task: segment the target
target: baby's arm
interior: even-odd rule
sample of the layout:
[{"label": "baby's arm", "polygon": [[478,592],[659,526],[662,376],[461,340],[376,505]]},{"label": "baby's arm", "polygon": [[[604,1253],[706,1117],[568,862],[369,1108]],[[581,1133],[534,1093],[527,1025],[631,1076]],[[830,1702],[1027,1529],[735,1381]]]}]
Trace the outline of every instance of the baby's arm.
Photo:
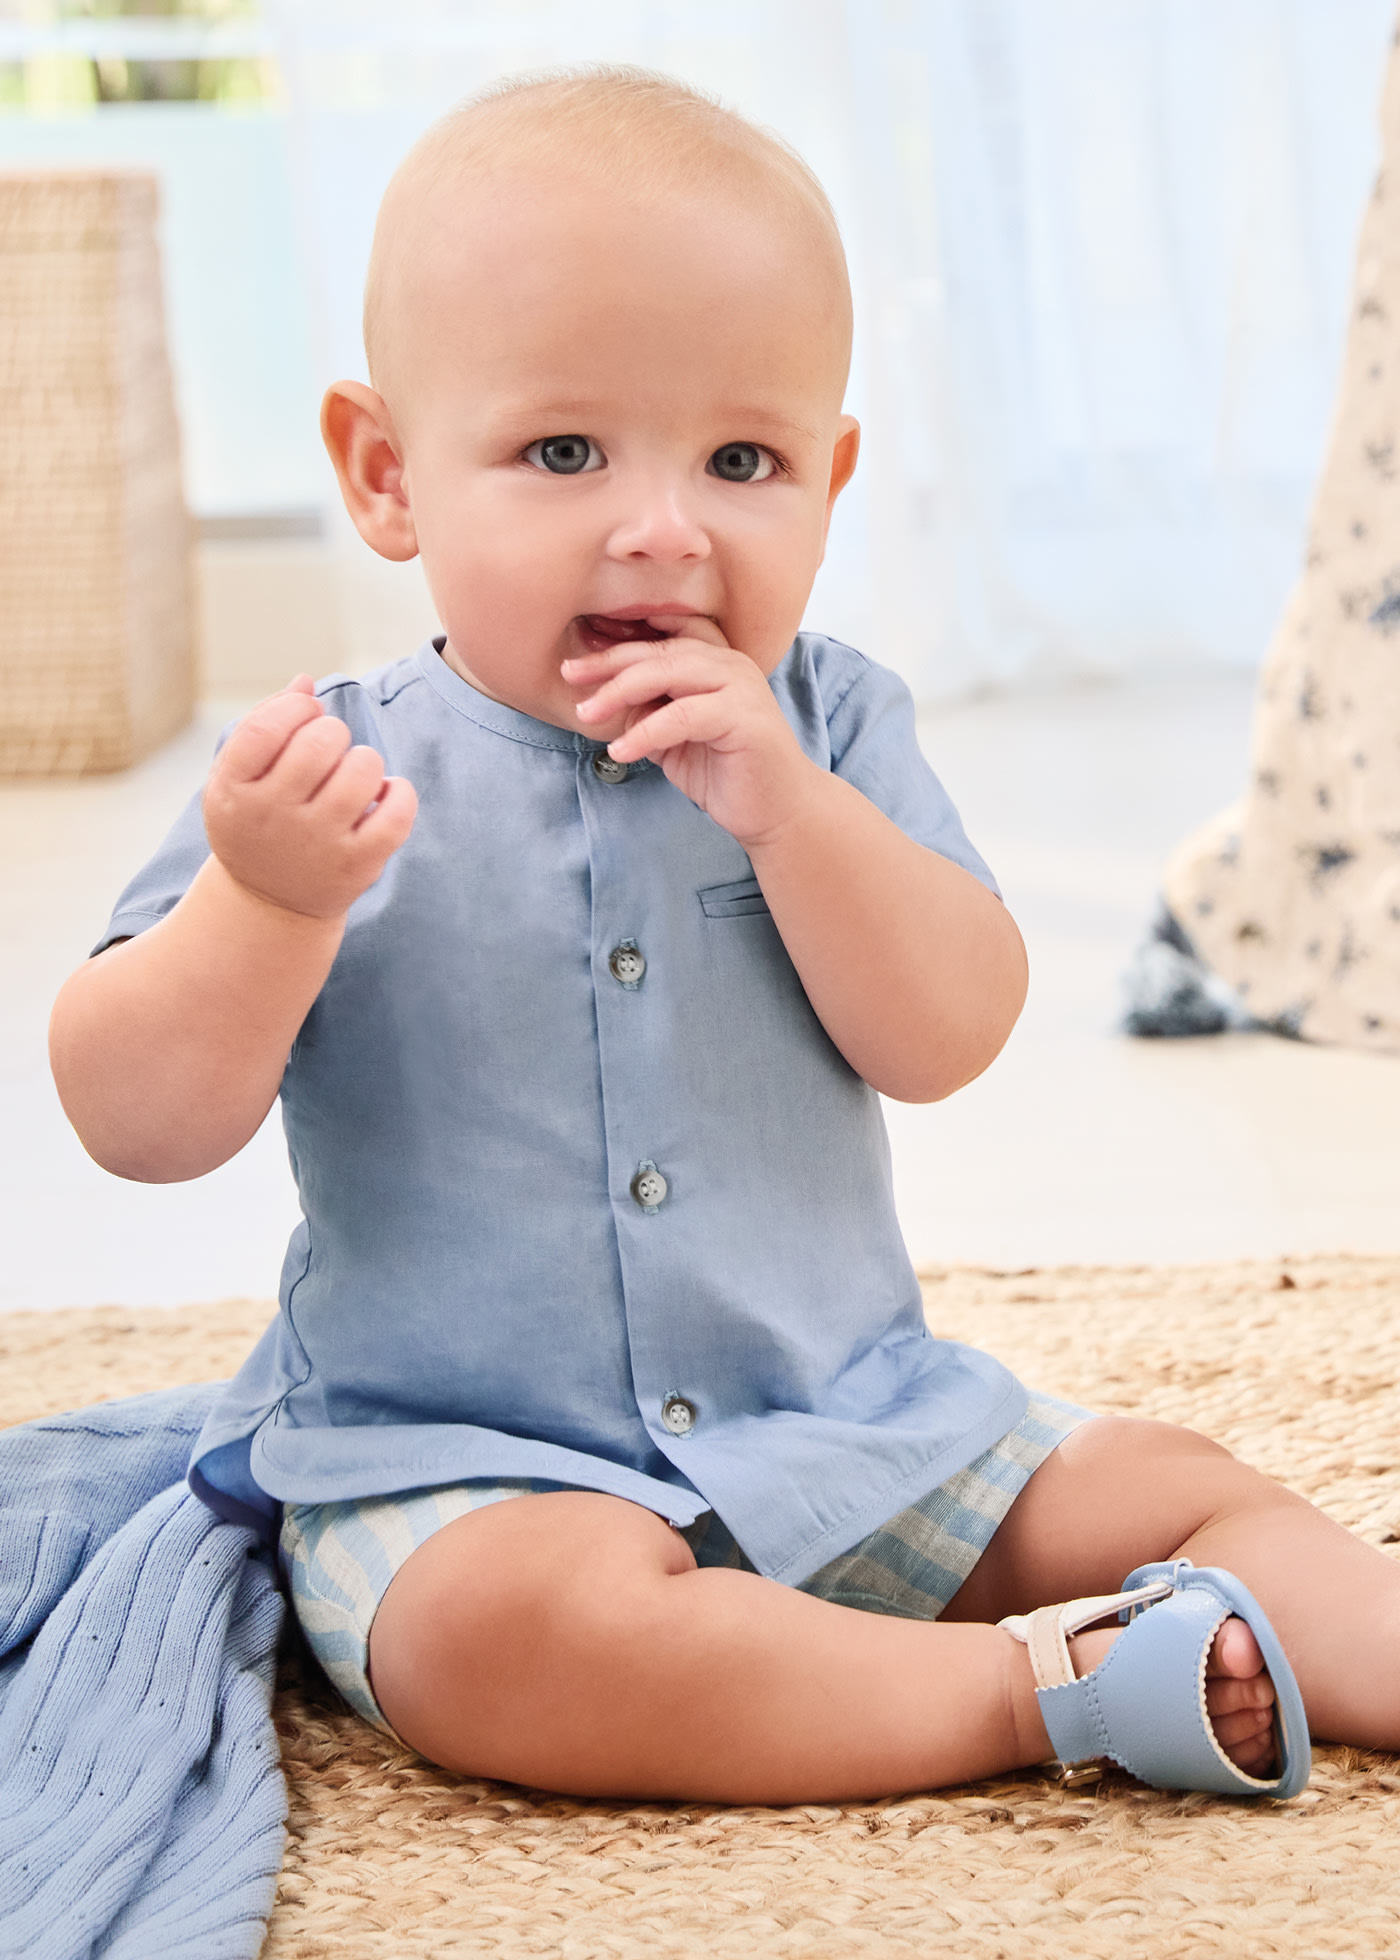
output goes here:
[{"label": "baby's arm", "polygon": [[1028,972],[1023,942],[1009,911],[972,874],[910,838],[854,786],[808,762],[810,775],[784,821],[746,846],[777,926],[819,1019],[853,1068],[882,1093],[908,1103],[938,1101],[980,1075],[999,1054],[1025,1002]]},{"label": "baby's arm", "polygon": [[52,1066],[61,1101],[88,1152],[107,1169],[128,1178],[160,1183],[196,1177],[228,1160],[253,1136],[275,1099],[290,1048],[335,959],[349,906],[375,879],[411,830],[417,801],[406,780],[388,777],[375,750],[352,746],[346,724],[326,714],[302,676],[289,689],[263,702],[234,731],[214,766],[205,794],[204,815],[212,853],[169,916],[139,936],[115,945],[72,975],[55,1004],[50,1033]]},{"label": "baby's arm", "polygon": [[901,1101],[939,1100],[979,1075],[999,1053],[1024,1003],[1028,970],[1019,931],[1000,901],[969,873],[910,838],[854,787],[805,756],[756,663],[722,644],[710,622],[686,619],[683,639],[628,643],[565,665],[571,684],[602,683],[578,711],[585,725],[629,713],[632,725],[608,746],[620,762],[647,756],[746,848],[781,936],[821,1023],[854,1069],[876,1089]]}]

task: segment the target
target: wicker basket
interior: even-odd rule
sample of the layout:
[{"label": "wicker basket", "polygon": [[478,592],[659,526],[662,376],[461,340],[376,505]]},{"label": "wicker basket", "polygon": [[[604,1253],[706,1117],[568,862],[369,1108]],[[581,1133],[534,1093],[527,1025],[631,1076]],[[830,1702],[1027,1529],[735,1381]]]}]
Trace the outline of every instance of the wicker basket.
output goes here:
[{"label": "wicker basket", "polygon": [[145,754],[189,720],[195,693],[192,533],[181,487],[179,440],[164,332],[154,177],[120,170],[0,174],[0,773],[57,775],[120,769]]}]

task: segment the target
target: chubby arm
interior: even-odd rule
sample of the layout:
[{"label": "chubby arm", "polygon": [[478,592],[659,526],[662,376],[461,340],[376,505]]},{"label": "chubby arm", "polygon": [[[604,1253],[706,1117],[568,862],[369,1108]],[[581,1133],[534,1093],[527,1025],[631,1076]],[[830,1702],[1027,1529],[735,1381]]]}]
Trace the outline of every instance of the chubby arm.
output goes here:
[{"label": "chubby arm", "polygon": [[607,724],[623,711],[631,723],[608,747],[620,762],[648,757],[744,846],[813,1009],[851,1066],[878,1091],[902,1101],[940,1100],[979,1075],[1002,1049],[1025,1000],[1028,968],[1020,933],[1000,901],[967,872],[908,837],[855,787],[816,765],[803,753],[756,663],[722,643],[711,622],[686,618],[681,635],[662,642],[633,641],[565,665],[571,684],[600,683],[578,710],[582,724]]},{"label": "chubby arm", "polygon": [[909,838],[855,787],[809,763],[812,778],[784,821],[746,846],[774,919],[818,1017],[853,1068],[878,1091],[902,1102],[930,1102],[948,1096],[983,1072],[1001,1050],[1025,1002],[1028,972],[1021,935],[1005,906],[970,873]]},{"label": "chubby arm", "polygon": [[62,1103],[87,1151],[109,1172],[145,1182],[169,1182],[196,1177],[230,1159],[253,1136],[275,1099],[290,1048],[335,959],[350,902],[371,884],[411,829],[417,801],[405,780],[387,777],[375,750],[352,746],[345,724],[325,714],[304,676],[260,705],[234,731],[212,770],[203,805],[212,854],[165,920],[85,964],[64,984],[49,1029],[52,1067]]}]

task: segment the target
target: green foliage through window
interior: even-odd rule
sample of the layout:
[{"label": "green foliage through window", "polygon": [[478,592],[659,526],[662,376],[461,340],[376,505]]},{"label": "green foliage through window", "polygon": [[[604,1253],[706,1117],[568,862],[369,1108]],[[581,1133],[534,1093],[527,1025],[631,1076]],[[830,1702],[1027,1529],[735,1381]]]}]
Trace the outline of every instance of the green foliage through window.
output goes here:
[{"label": "green foliage through window", "polygon": [[[218,52],[218,27],[257,23],[261,12],[259,0],[19,0],[10,4],[8,20],[29,30],[22,59],[0,59],[0,112],[58,113],[103,104],[170,101],[233,104],[262,102],[279,95],[276,63],[260,51],[240,51]],[[120,22],[132,22],[131,36],[122,36]],[[95,35],[83,36],[82,23],[93,23]],[[82,49],[85,38],[98,44]]]}]

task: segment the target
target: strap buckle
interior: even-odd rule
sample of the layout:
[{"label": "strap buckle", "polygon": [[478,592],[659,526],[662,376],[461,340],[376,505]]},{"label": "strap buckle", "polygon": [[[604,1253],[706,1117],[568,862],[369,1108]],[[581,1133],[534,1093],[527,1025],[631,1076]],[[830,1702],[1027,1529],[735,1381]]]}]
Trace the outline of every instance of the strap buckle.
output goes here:
[{"label": "strap buckle", "polygon": [[1054,1774],[1054,1780],[1061,1788],[1072,1789],[1089,1787],[1098,1783],[1105,1773],[1101,1759],[1086,1759],[1075,1763],[1059,1763]]}]

